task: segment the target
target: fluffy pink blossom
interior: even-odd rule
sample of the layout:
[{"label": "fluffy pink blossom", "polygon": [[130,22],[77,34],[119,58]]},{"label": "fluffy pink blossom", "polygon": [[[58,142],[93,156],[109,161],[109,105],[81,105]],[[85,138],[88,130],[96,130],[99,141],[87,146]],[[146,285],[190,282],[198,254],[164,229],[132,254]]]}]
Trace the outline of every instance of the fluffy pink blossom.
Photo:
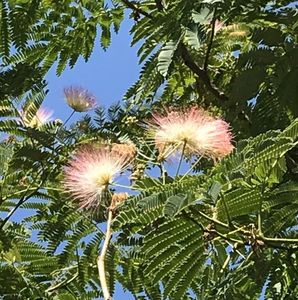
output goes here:
[{"label": "fluffy pink blossom", "polygon": [[86,146],[79,149],[69,163],[65,170],[65,176],[64,183],[67,190],[69,192],[81,203],[80,208],[87,208],[99,206],[102,194],[106,191],[108,187],[118,175],[126,169],[129,163],[131,156],[110,150],[108,147],[104,147],[98,148],[94,146]]},{"label": "fluffy pink blossom", "polygon": [[160,157],[165,158],[178,151],[182,151],[187,155],[200,155],[212,157],[213,159],[220,158],[228,154],[233,150],[233,146],[231,143],[232,135],[230,131],[229,126],[225,121],[212,117],[205,111],[197,107],[192,107],[183,111],[174,110],[167,111],[166,115],[153,114],[153,119],[149,125],[149,131],[153,137],[156,146],[160,153]]},{"label": "fluffy pink blossom", "polygon": [[95,97],[87,90],[80,87],[75,87],[71,86],[64,89],[64,94],[67,102],[69,106],[78,112],[85,112],[89,110],[94,109],[97,105]]},{"label": "fluffy pink blossom", "polygon": [[39,108],[36,113],[35,116],[31,117],[29,115],[27,112],[28,111],[21,111],[22,120],[25,126],[30,127],[39,127],[48,122],[52,120],[53,111],[45,108]]}]

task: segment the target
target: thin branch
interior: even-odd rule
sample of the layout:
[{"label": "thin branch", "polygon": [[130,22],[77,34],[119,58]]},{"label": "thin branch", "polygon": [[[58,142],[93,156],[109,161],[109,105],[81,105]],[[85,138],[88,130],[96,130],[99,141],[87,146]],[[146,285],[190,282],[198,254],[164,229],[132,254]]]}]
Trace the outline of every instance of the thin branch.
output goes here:
[{"label": "thin branch", "polygon": [[244,245],[245,243],[243,241],[229,237],[228,234],[223,234],[216,230],[212,229],[213,230],[209,230],[207,231],[206,229],[207,232],[216,234],[217,235],[227,241],[229,241],[240,244],[240,245]]},{"label": "thin branch", "polygon": [[228,101],[228,97],[215,86],[208,75],[206,71],[200,68],[193,60],[185,44],[181,43],[180,46],[182,58],[186,66],[188,66],[199,78],[204,84],[207,89],[218,99],[222,101]]},{"label": "thin branch", "polygon": [[13,208],[7,215],[3,220],[0,225],[0,230],[2,230],[4,226],[9,220],[11,217],[19,207],[23,204],[29,199],[37,192],[40,187],[39,185],[34,191],[27,196],[22,196],[18,202]]},{"label": "thin branch", "polygon": [[258,236],[258,240],[259,239],[265,242],[277,243],[281,243],[296,244],[298,247],[298,239],[284,238],[273,238]]},{"label": "thin branch", "polygon": [[109,209],[107,222],[107,226],[105,238],[103,246],[100,254],[97,259],[97,263],[99,275],[100,282],[104,297],[105,300],[112,300],[109,290],[106,279],[105,264],[105,259],[112,233],[111,222],[112,224],[113,210]]},{"label": "thin branch", "polygon": [[145,11],[137,6],[136,5],[136,4],[131,2],[127,0],[121,0],[127,7],[140,14],[142,14],[142,15],[151,19],[153,18],[150,14]]},{"label": "thin branch", "polygon": [[72,278],[71,276],[71,278],[61,282],[53,286],[50,286],[47,290],[46,288],[45,292],[51,292],[63,286],[67,285],[77,278],[78,276],[78,272],[76,272]]},{"label": "thin branch", "polygon": [[[228,101],[228,97],[222,92],[218,90],[218,89],[213,83],[205,70],[200,68],[193,60],[186,46],[182,43],[181,43],[180,47],[182,52],[182,58],[184,62],[202,81],[208,90],[217,98],[222,101]],[[137,13],[141,14],[146,17],[150,18],[152,21],[153,17],[153,16],[148,13],[137,6],[133,3],[127,0],[121,0],[127,7],[131,9]]]},{"label": "thin branch", "polygon": [[192,170],[196,167],[203,157],[203,155],[199,157],[195,163],[193,163],[193,164],[187,172],[180,178],[179,182],[183,180]]},{"label": "thin branch", "polygon": [[228,255],[220,271],[220,273],[223,273],[226,268],[228,265],[231,259],[231,255]]},{"label": "thin branch", "polygon": [[228,229],[230,228],[228,224],[222,222],[216,219],[212,218],[200,211],[195,210],[195,212],[202,216],[204,218],[218,225]]},{"label": "thin branch", "polygon": [[155,3],[158,10],[162,11],[163,9],[163,7],[162,0],[155,0]]},{"label": "thin branch", "polygon": [[182,148],[181,156],[179,162],[175,177],[177,177],[179,173],[181,165],[183,160],[183,156],[185,151],[186,145],[186,141],[184,141]]},{"label": "thin branch", "polygon": [[208,43],[206,54],[204,65],[204,69],[207,73],[209,58],[212,47],[214,37],[215,33],[216,15],[217,11],[217,7],[215,7],[212,20],[211,23],[212,29],[211,27],[211,32],[209,44]]}]

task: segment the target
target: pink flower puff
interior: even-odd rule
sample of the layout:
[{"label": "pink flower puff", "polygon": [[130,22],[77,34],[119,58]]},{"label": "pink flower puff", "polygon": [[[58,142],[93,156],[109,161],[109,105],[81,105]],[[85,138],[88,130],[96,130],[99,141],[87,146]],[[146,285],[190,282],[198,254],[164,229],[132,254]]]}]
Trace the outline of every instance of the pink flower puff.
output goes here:
[{"label": "pink flower puff", "polygon": [[52,120],[53,111],[43,107],[38,109],[35,115],[30,117],[27,111],[22,111],[20,112],[22,119],[23,124],[28,127],[37,127],[37,128]]},{"label": "pink flower puff", "polygon": [[192,107],[182,111],[174,110],[168,111],[163,115],[155,113],[151,122],[148,123],[148,130],[159,152],[161,158],[165,159],[172,154],[183,151],[183,154],[188,155],[196,155],[210,157],[214,159],[221,158],[229,154],[234,148],[231,142],[232,136],[229,125],[221,119],[217,119],[211,116],[205,111],[198,107]]},{"label": "pink flower puff", "polygon": [[68,105],[77,112],[85,112],[94,109],[97,105],[95,97],[87,90],[80,87],[75,87],[71,86],[64,89],[64,94]]},{"label": "pink flower puff", "polygon": [[127,152],[121,153],[113,150],[107,147],[98,147],[89,145],[78,149],[74,156],[70,161],[68,165],[65,169],[65,173],[64,184],[68,192],[73,195],[74,198],[80,201],[80,208],[86,208],[97,207],[99,206],[102,194],[106,191],[115,178],[127,168],[132,158]]}]

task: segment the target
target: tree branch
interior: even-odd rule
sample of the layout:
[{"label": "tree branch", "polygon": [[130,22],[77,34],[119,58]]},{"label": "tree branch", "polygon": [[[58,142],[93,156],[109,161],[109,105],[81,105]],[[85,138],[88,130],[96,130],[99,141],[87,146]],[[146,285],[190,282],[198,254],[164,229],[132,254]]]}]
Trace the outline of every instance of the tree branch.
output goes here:
[{"label": "tree branch", "polygon": [[113,213],[114,212],[110,209],[109,209],[107,222],[107,226],[105,238],[103,246],[100,254],[97,259],[97,263],[100,281],[104,297],[105,300],[112,300],[109,290],[106,279],[105,264],[105,259],[112,233],[111,225]]},{"label": "tree branch", "polygon": [[29,199],[37,192],[40,187],[40,186],[36,188],[35,189],[35,190],[27,196],[22,196],[18,202],[13,208],[7,215],[3,220],[0,225],[0,230],[2,230],[4,226],[9,220],[11,217],[19,207]]},{"label": "tree branch", "polygon": [[163,7],[162,0],[155,0],[156,6],[158,10],[162,11],[163,9]]},{"label": "tree branch", "polygon": [[[205,70],[200,68],[192,59],[192,58],[186,46],[185,46],[182,42],[180,46],[182,53],[182,58],[185,64],[200,78],[208,90],[217,98],[222,101],[226,101],[229,99],[228,98],[223,92],[219,91],[217,87],[212,83],[210,78]],[[148,13],[137,6],[133,3],[127,0],[121,0],[127,7],[140,14],[151,19],[153,19],[153,17]],[[210,48],[209,53],[211,50],[211,45],[210,44]],[[213,26],[214,27],[215,27],[215,21]],[[214,34],[214,28],[213,29],[213,36]]]},{"label": "tree branch", "polygon": [[215,33],[215,29],[216,17],[217,7],[215,7],[213,17],[211,23],[211,31],[210,40],[207,48],[205,60],[204,65],[204,69],[207,73],[209,58],[212,47],[214,37]]},{"label": "tree branch", "polygon": [[215,86],[208,75],[206,71],[200,68],[193,60],[186,46],[182,43],[181,43],[180,47],[182,54],[182,58],[184,62],[199,78],[204,84],[207,89],[218,99],[222,101],[228,101],[228,97]]},{"label": "tree branch", "polygon": [[137,6],[136,4],[127,0],[121,0],[127,7],[140,14],[142,14],[142,15],[151,19],[153,18],[150,14],[145,11]]}]

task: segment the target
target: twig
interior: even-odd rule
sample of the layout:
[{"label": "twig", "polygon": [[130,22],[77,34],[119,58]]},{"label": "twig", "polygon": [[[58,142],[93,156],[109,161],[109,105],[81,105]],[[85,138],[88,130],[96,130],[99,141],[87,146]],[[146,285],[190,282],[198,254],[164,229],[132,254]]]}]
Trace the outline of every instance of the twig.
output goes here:
[{"label": "twig", "polygon": [[185,44],[181,43],[180,46],[182,58],[186,66],[188,66],[200,79],[204,84],[207,89],[218,99],[222,101],[228,101],[228,97],[215,86],[208,75],[206,71],[200,68],[193,60]]},{"label": "twig", "polygon": [[111,225],[113,214],[113,210],[109,209],[107,222],[107,226],[105,238],[103,246],[100,254],[97,259],[97,263],[99,275],[100,282],[104,297],[105,300],[112,300],[109,290],[106,279],[105,264],[105,259],[112,233]]},{"label": "twig", "polygon": [[52,286],[45,290],[45,292],[51,292],[57,289],[70,283],[78,277],[78,272],[76,272],[72,278],[71,276],[71,278],[61,282],[53,286]]},{"label": "twig", "polygon": [[273,238],[258,236],[258,240],[259,239],[265,242],[278,243],[284,243],[293,244],[297,244],[298,247],[298,239],[284,238]]},{"label": "twig", "polygon": [[207,73],[209,58],[212,47],[214,37],[215,33],[215,29],[216,17],[217,7],[215,7],[212,20],[211,23],[212,26],[211,31],[210,40],[207,48],[205,60],[204,65],[204,71],[206,71]]},{"label": "twig", "polygon": [[224,239],[224,240],[229,241],[240,244],[240,245],[244,245],[244,242],[240,240],[232,238],[229,237],[228,234],[223,234],[216,230],[213,229],[208,231],[209,233],[213,233],[219,236]]},{"label": "twig", "polygon": [[[182,54],[182,58],[186,66],[188,66],[202,81],[208,90],[217,98],[222,101],[228,101],[228,97],[216,87],[213,83],[205,70],[200,68],[193,60],[186,46],[185,46],[182,42],[180,46]],[[148,13],[135,5],[135,4],[127,0],[121,0],[127,7],[144,16],[147,17],[152,20],[153,16]]]},{"label": "twig", "polygon": [[192,170],[196,167],[201,160],[203,156],[204,155],[200,156],[197,160],[190,168],[182,177],[179,181],[179,182],[183,180]]},{"label": "twig", "polygon": [[155,0],[156,6],[158,10],[162,11],[163,9],[163,7],[162,0]]},{"label": "twig", "polygon": [[177,177],[179,173],[183,158],[184,153],[186,146],[186,141],[184,141],[182,148],[181,156],[179,162],[178,167],[176,172],[176,176],[174,177]]},{"label": "twig", "polygon": [[22,196],[18,202],[14,207],[7,215],[3,220],[0,225],[0,230],[2,230],[4,226],[9,220],[10,218],[20,206],[33,196],[38,190],[40,187],[39,185],[34,191],[27,196],[26,195]]},{"label": "twig", "polygon": [[228,255],[220,271],[220,273],[223,273],[226,268],[228,265],[231,259],[231,255]]},{"label": "twig", "polygon": [[212,218],[200,211],[195,210],[195,212],[202,216],[204,218],[218,225],[228,229],[230,228],[228,224],[222,222],[216,219]]},{"label": "twig", "polygon": [[151,19],[154,18],[151,15],[142,9],[138,7],[133,3],[127,0],[121,0],[127,7],[133,10],[138,13],[143,15]]}]

